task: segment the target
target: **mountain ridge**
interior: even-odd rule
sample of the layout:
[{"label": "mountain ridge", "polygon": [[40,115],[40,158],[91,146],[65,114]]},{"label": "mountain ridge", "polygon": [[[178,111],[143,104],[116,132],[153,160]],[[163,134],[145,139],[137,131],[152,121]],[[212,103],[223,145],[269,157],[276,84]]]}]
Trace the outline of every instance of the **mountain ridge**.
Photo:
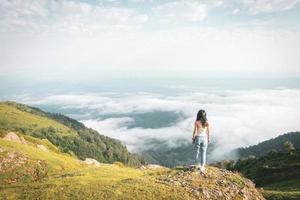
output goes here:
[{"label": "mountain ridge", "polygon": [[250,155],[258,156],[262,156],[266,155],[272,150],[280,151],[284,151],[284,142],[288,142],[286,141],[292,142],[295,148],[300,149],[300,133],[299,131],[295,131],[293,132],[288,132],[278,136],[261,142],[255,145],[253,145],[246,147],[242,147],[234,150],[233,152],[237,153],[238,157],[239,158],[246,157]]},{"label": "mountain ridge", "polygon": [[134,166],[140,166],[144,161],[139,155],[130,153],[124,145],[120,141],[100,134],[95,130],[85,127],[82,123],[61,114],[55,113],[48,113],[36,108],[10,101],[0,102],[0,136],[4,136],[5,133],[11,131],[43,139],[47,139],[56,146],[63,152],[67,153],[74,154],[80,159],[84,159],[88,157],[93,158],[101,162],[106,162],[111,163],[115,161],[119,161]]}]

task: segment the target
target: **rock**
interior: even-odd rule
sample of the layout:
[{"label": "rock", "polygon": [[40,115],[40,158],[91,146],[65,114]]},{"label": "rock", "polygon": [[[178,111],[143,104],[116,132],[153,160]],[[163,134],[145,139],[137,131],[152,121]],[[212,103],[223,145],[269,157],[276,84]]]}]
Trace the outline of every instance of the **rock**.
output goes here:
[{"label": "rock", "polygon": [[38,145],[37,143],[37,148],[43,151],[48,152],[50,151],[43,145],[39,144]]},{"label": "rock", "polygon": [[149,164],[147,165],[143,165],[139,168],[143,170],[146,169],[162,169],[166,168],[160,165],[154,164]]},{"label": "rock", "polygon": [[23,136],[18,137],[20,138],[22,144],[27,144],[27,143]]},{"label": "rock", "polygon": [[90,158],[86,158],[83,162],[86,164],[98,167],[100,166],[100,164],[97,160]]},{"label": "rock", "polygon": [[26,140],[21,136],[20,138],[16,133],[12,132],[8,132],[10,133],[7,133],[5,137],[3,138],[4,140],[16,142],[22,144],[27,144]]},{"label": "rock", "polygon": [[[199,170],[194,171],[193,167],[180,167],[176,173],[161,174],[158,179],[165,184],[169,184],[171,186],[179,186],[184,188],[187,192],[192,194],[196,196],[196,199],[224,199],[229,200],[233,199],[256,200],[264,200],[264,198],[261,194],[255,187],[255,186],[250,180],[244,179],[239,175],[227,170],[221,170],[217,168],[208,166],[205,174],[202,173],[198,174]],[[236,183],[232,177],[236,177],[244,180],[244,184],[245,185],[241,186]]]},{"label": "rock", "polygon": [[199,196],[200,193],[198,189],[192,189],[192,192],[197,196]]}]

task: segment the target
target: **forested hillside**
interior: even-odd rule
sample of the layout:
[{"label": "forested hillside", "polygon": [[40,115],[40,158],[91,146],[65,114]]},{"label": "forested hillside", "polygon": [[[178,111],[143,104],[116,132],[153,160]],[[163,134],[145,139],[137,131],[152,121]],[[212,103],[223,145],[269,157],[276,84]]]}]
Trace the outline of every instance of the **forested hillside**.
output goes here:
[{"label": "forested hillside", "polygon": [[300,132],[296,131],[298,132],[292,132],[284,134],[272,139],[259,143],[259,144],[247,147],[240,148],[236,150],[237,153],[239,158],[244,157],[246,157],[250,155],[261,156],[268,154],[271,150],[282,151],[284,150],[284,142],[289,141],[293,142],[294,147],[300,149]]},{"label": "forested hillside", "polygon": [[43,139],[47,139],[56,146],[63,152],[76,155],[80,159],[93,158],[101,162],[106,162],[111,163],[115,161],[119,161],[134,166],[139,166],[143,161],[138,155],[129,153],[125,145],[123,145],[120,141],[102,135],[93,129],[87,128],[81,123],[64,115],[45,112],[39,109],[20,104],[13,102],[0,102],[0,136],[4,136],[7,132],[11,131]]},{"label": "forested hillside", "polygon": [[[262,187],[264,189],[263,194],[269,200],[296,200],[300,199],[300,150],[295,144],[299,144],[299,132],[292,133],[289,133],[247,148],[241,148],[244,152],[243,157],[237,160],[226,160],[216,163],[217,166],[233,171],[237,171],[253,181],[258,187]],[[254,156],[258,154],[263,156]]]}]

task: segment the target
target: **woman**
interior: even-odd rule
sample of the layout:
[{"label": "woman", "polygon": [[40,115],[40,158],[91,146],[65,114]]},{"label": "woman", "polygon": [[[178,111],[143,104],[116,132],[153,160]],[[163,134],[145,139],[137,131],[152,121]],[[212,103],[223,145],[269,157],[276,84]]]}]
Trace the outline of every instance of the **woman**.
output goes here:
[{"label": "woman", "polygon": [[[197,164],[197,168],[201,168],[200,169],[201,172],[205,172],[206,157],[206,153],[207,147],[210,142],[210,130],[209,125],[207,121],[206,112],[203,110],[199,110],[195,123],[194,128],[192,140],[194,145],[195,151],[195,163]],[[199,153],[200,155],[200,161],[199,158]]]}]

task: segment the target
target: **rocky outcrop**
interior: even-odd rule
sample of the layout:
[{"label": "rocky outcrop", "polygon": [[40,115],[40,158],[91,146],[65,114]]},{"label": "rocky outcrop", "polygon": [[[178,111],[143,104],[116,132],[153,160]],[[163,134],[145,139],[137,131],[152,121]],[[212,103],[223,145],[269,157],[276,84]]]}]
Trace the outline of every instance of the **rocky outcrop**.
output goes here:
[{"label": "rocky outcrop", "polygon": [[[15,133],[14,132],[10,132],[6,134],[5,137],[3,137],[4,140],[16,142],[22,144],[28,144],[24,138],[23,136],[19,136]],[[41,144],[35,144],[34,146],[40,150],[47,152],[49,152],[48,148]]]},{"label": "rocky outcrop", "polygon": [[204,174],[195,168],[187,167],[183,167],[181,168],[177,168],[177,173],[171,173],[159,176],[158,182],[172,186],[176,186],[183,187],[186,191],[190,193],[197,199],[220,199],[229,200],[233,199],[254,200],[264,200],[264,197],[258,191],[255,187],[254,183],[247,179],[242,177],[238,174],[226,170],[213,167],[208,167]]},{"label": "rocky outcrop", "polygon": [[87,158],[82,162],[85,164],[97,167],[101,166],[100,165],[100,163],[96,160],[91,158]]},{"label": "rocky outcrop", "polygon": [[27,144],[26,140],[21,136],[19,137],[16,133],[12,132],[8,132],[10,133],[7,133],[5,137],[3,138],[4,140],[16,142],[22,144]]}]

